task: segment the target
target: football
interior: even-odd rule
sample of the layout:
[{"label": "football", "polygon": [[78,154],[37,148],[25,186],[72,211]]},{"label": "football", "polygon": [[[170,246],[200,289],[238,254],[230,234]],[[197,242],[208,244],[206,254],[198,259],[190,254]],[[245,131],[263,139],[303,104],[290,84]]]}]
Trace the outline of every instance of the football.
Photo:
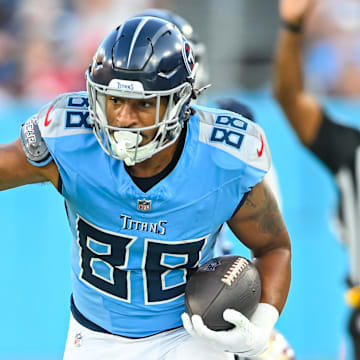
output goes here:
[{"label": "football", "polygon": [[248,318],[253,314],[259,302],[261,294],[261,283],[260,276],[256,267],[251,261],[242,256],[228,255],[214,258],[201,266],[197,270],[190,278],[185,289],[185,303],[186,311],[190,317],[195,314],[200,315],[207,326],[213,330],[226,330],[231,329],[233,325],[223,319],[223,311],[228,308],[234,309],[240,312]]}]

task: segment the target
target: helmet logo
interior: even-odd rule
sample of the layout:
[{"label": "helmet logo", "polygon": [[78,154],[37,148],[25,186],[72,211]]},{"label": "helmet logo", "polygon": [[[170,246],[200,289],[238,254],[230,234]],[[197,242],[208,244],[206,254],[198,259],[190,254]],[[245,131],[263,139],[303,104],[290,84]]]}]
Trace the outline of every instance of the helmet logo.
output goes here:
[{"label": "helmet logo", "polygon": [[109,84],[109,88],[126,92],[130,92],[143,93],[144,89],[142,83],[138,81],[131,81],[116,79],[112,79]]},{"label": "helmet logo", "polygon": [[195,64],[195,59],[192,48],[190,45],[191,44],[187,41],[184,41],[183,44],[183,56],[185,65],[188,71],[189,75],[191,75],[193,69]]}]

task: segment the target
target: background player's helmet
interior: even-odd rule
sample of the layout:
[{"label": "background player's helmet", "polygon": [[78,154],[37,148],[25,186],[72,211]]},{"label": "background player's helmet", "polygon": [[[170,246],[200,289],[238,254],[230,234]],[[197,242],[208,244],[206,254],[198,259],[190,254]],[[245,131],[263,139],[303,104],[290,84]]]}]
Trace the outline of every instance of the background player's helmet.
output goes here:
[{"label": "background player's helmet", "polygon": [[[148,158],[174,143],[180,134],[184,121],[189,117],[190,111],[189,105],[193,92],[193,84],[195,76],[195,61],[190,43],[173,24],[162,19],[150,17],[136,17],[128,20],[122,25],[113,30],[101,43],[86,74],[87,89],[89,96],[89,104],[90,118],[94,127],[94,132],[101,146],[108,155],[120,160],[124,160],[127,165],[131,166]],[[105,107],[105,95],[136,99],[157,98],[157,112],[155,124],[149,127],[133,129],[110,126],[107,121]],[[156,135],[150,143],[140,146],[142,139],[141,131],[157,128]],[[168,101],[166,112],[161,120],[159,113],[161,97],[166,97]]]},{"label": "background player's helmet", "polygon": [[207,64],[206,55],[206,48],[204,43],[200,41],[191,24],[186,20],[182,17],[175,13],[165,9],[150,9],[146,10],[137,16],[150,16],[166,20],[172,23],[177,26],[183,35],[188,39],[192,46],[194,52],[195,58],[196,63],[198,63],[198,67],[196,72],[195,87],[197,88],[201,88],[208,84],[209,80],[208,68]]},{"label": "background player's helmet", "polygon": [[256,122],[254,115],[252,111],[248,106],[241,102],[233,98],[220,98],[215,101],[217,107],[221,109],[231,111],[239,114],[254,122]]}]

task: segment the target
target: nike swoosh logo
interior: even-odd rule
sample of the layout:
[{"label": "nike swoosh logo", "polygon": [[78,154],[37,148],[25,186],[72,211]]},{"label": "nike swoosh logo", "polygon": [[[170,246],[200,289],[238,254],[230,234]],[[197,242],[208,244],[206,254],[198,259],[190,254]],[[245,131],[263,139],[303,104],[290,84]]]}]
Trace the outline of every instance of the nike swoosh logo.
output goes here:
[{"label": "nike swoosh logo", "polygon": [[261,146],[260,150],[258,149],[257,148],[257,153],[259,157],[261,157],[263,152],[264,147],[264,143],[262,135],[260,135],[261,139]]},{"label": "nike swoosh logo", "polygon": [[48,110],[45,118],[44,125],[46,128],[52,121],[52,119],[48,119],[50,113],[54,107],[55,106],[51,106]]}]

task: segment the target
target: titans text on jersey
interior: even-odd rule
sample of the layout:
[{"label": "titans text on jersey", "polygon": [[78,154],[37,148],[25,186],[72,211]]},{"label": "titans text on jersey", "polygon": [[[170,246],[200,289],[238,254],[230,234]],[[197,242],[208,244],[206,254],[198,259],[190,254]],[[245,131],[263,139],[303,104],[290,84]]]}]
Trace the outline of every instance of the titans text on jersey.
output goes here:
[{"label": "titans text on jersey", "polygon": [[123,220],[123,224],[122,229],[130,229],[148,232],[150,232],[161,235],[165,235],[166,233],[166,227],[167,221],[163,220],[160,220],[160,221],[156,223],[152,223],[140,221],[134,219],[130,216],[121,214],[120,216]]}]

